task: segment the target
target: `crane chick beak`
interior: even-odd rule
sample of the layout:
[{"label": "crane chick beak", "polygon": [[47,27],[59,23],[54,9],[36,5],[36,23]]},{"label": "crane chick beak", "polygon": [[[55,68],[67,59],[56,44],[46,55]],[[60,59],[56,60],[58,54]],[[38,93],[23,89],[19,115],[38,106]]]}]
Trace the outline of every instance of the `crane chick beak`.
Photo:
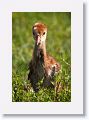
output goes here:
[{"label": "crane chick beak", "polygon": [[39,45],[41,40],[40,36],[36,36],[36,44]]}]

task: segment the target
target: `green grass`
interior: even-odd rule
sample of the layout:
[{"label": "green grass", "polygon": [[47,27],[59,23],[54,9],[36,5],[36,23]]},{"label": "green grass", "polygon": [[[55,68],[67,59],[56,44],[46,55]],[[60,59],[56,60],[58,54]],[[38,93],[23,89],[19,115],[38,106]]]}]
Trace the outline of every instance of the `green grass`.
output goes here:
[{"label": "green grass", "polygon": [[[12,101],[15,102],[52,102],[56,101],[63,102],[70,102],[71,100],[71,14],[69,13],[40,13],[29,13],[31,12],[25,13],[23,12],[21,13],[16,12],[12,14],[12,54],[13,52],[12,59]],[[46,24],[48,28],[48,32],[47,39],[46,44],[47,42],[47,49],[48,53],[54,57],[61,65],[61,70],[59,74],[59,75],[56,76],[55,81],[60,81],[63,87],[60,92],[56,95],[54,89],[48,89],[46,88],[44,89],[40,87],[40,89],[38,93],[33,92],[33,90],[30,83],[27,79],[28,71],[28,64],[32,57],[32,53],[34,45],[34,41],[32,35],[32,27],[35,22],[37,22],[40,21]]]}]

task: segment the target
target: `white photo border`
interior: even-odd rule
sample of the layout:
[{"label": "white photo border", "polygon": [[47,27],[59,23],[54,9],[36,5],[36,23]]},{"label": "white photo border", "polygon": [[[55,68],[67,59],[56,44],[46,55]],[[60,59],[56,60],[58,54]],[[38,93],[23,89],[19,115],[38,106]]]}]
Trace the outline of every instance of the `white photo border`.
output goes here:
[{"label": "white photo border", "polygon": [[[23,0],[25,1],[19,0],[14,0],[16,1],[8,0],[9,1],[2,0],[0,4],[0,10],[1,8],[0,17],[0,35],[0,53],[1,57],[0,64],[1,68],[0,69],[1,73],[0,80],[0,97],[1,95],[0,102],[0,110],[2,113],[3,114],[83,114],[83,4],[82,0],[64,0],[60,1],[56,0],[35,0],[35,2],[32,0]],[[71,102],[12,102],[12,12],[71,12]]]}]

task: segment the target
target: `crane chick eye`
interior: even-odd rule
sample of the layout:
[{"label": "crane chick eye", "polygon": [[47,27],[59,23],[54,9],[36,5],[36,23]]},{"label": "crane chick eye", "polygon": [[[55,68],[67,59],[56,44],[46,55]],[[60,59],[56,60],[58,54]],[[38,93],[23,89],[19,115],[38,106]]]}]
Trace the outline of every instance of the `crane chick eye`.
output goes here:
[{"label": "crane chick eye", "polygon": [[33,35],[35,35],[35,32],[33,30]]},{"label": "crane chick eye", "polygon": [[45,35],[45,32],[42,34]]}]

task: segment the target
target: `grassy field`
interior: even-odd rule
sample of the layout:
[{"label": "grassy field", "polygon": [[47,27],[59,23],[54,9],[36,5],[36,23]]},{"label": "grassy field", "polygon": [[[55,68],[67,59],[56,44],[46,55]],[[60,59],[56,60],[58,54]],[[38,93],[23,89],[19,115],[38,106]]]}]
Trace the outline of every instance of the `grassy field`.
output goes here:
[{"label": "grassy field", "polygon": [[[56,101],[63,102],[70,102],[71,100],[71,14],[69,13],[29,13],[31,12],[25,13],[18,13],[18,12],[12,14],[12,54],[13,52],[12,59],[12,84],[12,101],[15,102],[52,102]],[[47,39],[46,44],[47,42],[47,49],[48,53],[54,57],[61,65],[61,70],[59,74],[59,75],[56,76],[55,81],[60,81],[63,87],[62,88],[57,94],[57,96],[56,97],[55,93],[54,89],[50,89],[44,88],[46,89],[41,88],[38,93],[33,92],[33,90],[31,86],[30,81],[27,80],[28,70],[28,64],[31,59],[34,45],[34,41],[32,35],[32,27],[35,22],[37,22],[40,21],[46,24],[48,28],[48,32]]]}]

